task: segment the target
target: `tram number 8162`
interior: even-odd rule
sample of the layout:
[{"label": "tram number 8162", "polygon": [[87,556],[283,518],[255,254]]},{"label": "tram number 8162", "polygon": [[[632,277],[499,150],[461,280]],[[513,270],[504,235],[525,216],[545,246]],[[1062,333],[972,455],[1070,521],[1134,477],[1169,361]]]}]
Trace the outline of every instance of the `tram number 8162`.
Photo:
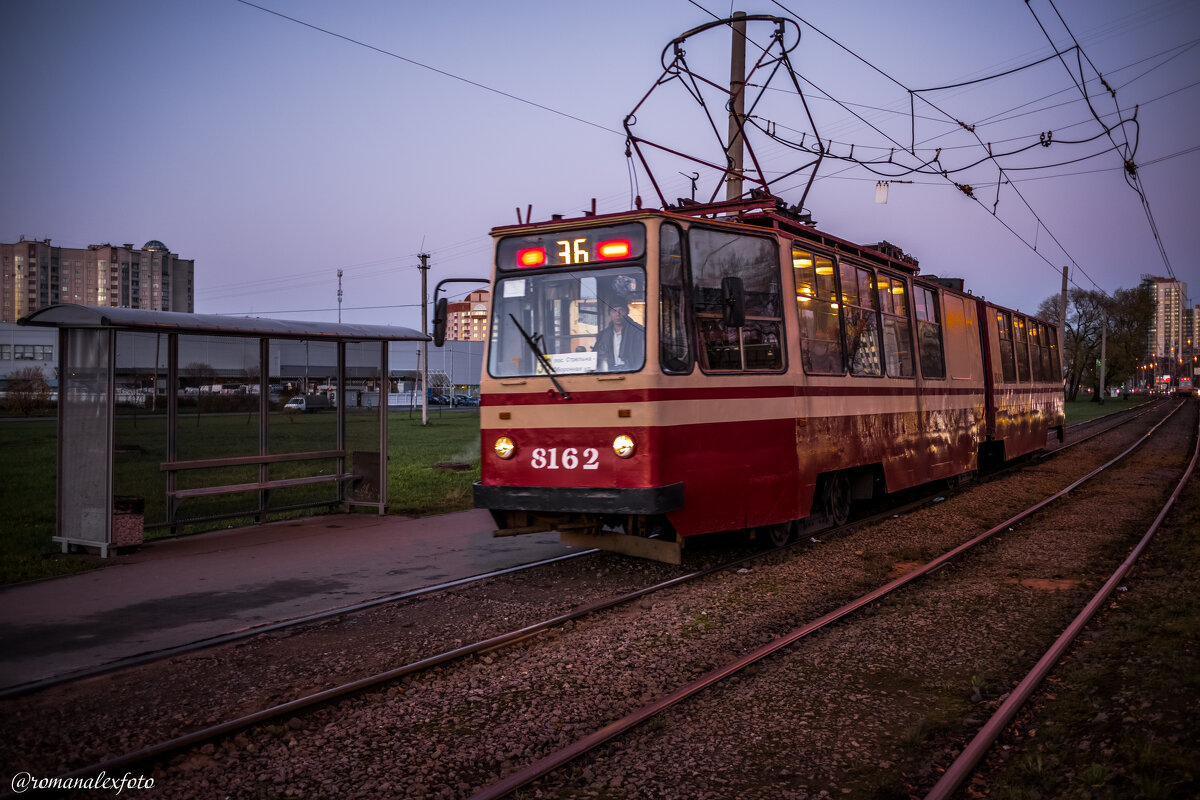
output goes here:
[{"label": "tram number 8162", "polygon": [[563,448],[560,453],[559,448],[536,448],[531,451],[531,460],[530,465],[535,469],[566,469],[571,470],[579,468],[587,470],[594,470],[599,468],[599,450],[595,448],[587,448],[582,451],[582,457],[578,448]]}]

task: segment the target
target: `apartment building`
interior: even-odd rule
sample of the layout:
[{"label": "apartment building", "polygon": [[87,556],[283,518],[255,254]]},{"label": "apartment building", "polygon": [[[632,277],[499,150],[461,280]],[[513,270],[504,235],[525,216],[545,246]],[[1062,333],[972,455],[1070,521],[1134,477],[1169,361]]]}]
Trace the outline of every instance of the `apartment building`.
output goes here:
[{"label": "apartment building", "polygon": [[490,303],[490,293],[487,289],[470,292],[463,301],[447,303],[447,340],[456,341],[484,341],[487,335],[487,326]]},{"label": "apartment building", "polygon": [[58,303],[194,312],[194,260],[180,258],[158,240],[151,240],[139,248],[130,243],[121,245],[99,244],[81,248],[54,247],[49,239],[34,241],[23,238],[15,243],[0,243],[0,322],[13,322],[43,307]]}]

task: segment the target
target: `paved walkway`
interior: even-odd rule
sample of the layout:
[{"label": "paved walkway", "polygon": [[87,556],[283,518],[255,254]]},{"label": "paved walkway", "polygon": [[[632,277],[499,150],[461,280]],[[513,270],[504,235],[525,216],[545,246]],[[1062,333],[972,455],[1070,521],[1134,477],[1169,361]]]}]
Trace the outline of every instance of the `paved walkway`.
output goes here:
[{"label": "paved walkway", "polygon": [[77,575],[0,589],[0,689],[35,681],[234,632],[577,551],[559,544],[555,533],[493,539],[494,522],[485,510],[416,519],[361,514],[324,516],[199,535],[149,545],[132,554],[113,557],[110,566]]}]

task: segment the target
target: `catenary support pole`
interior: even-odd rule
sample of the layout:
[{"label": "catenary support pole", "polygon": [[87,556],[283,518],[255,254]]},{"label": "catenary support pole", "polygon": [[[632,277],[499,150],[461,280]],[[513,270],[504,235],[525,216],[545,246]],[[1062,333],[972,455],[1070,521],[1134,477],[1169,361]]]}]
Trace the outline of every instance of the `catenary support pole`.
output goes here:
[{"label": "catenary support pole", "polygon": [[727,153],[730,172],[727,181],[727,200],[736,200],[741,197],[743,189],[743,179],[744,144],[743,137],[745,85],[746,12],[738,11],[733,14],[730,78],[730,91],[731,95]]},{"label": "catenary support pole", "polygon": [[[429,342],[427,340],[422,342],[420,350],[421,356],[421,378],[420,382],[422,401],[422,426],[428,426],[428,350]],[[423,335],[428,336],[427,288],[427,278],[429,253],[420,253],[421,287],[422,300],[421,307],[421,331]]]}]

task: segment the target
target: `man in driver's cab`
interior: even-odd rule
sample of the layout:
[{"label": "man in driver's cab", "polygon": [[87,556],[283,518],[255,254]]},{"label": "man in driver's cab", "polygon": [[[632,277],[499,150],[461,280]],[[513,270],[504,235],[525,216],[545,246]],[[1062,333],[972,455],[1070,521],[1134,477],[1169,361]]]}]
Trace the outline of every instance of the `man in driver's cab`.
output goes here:
[{"label": "man in driver's cab", "polygon": [[609,323],[597,336],[593,350],[599,354],[600,368],[615,371],[639,369],[643,365],[645,342],[644,329],[628,317],[628,305],[618,301],[609,308]]}]

